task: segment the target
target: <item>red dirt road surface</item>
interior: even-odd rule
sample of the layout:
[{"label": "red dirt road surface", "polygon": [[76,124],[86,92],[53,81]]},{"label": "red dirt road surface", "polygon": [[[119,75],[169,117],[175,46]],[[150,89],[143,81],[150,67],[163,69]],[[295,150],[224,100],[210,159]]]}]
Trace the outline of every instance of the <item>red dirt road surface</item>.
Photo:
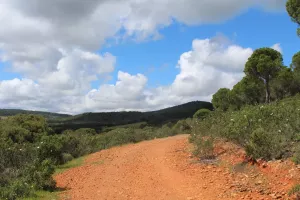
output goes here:
[{"label": "red dirt road surface", "polygon": [[[284,189],[274,193],[271,186],[268,185],[270,192],[263,186],[267,180],[267,177],[262,177],[259,174],[243,175],[238,176],[231,173],[230,168],[220,164],[216,165],[209,165],[202,163],[196,162],[196,159],[190,156],[190,147],[187,134],[178,136],[142,142],[137,144],[131,144],[102,151],[89,155],[82,166],[68,170],[60,174],[55,177],[59,187],[67,189],[60,195],[61,199],[82,200],[179,200],[202,200],[257,199],[288,199]],[[253,188],[249,183],[248,177],[253,183]],[[259,180],[249,178],[254,177],[261,177]],[[284,185],[288,187],[291,182]],[[243,184],[236,181],[244,182],[244,186]],[[279,184],[282,185],[282,180]]]}]

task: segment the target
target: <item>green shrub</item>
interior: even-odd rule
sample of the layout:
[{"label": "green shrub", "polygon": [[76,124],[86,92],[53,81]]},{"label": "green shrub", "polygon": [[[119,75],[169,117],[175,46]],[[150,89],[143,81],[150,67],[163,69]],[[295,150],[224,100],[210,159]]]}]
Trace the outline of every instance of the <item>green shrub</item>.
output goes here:
[{"label": "green shrub", "polygon": [[253,131],[253,132],[250,136],[249,142],[247,144],[245,149],[248,156],[249,156],[255,159],[262,158],[269,160],[269,159],[276,158],[280,157],[281,154],[283,149],[280,145],[280,143],[276,137],[276,134],[272,135],[268,133],[264,130],[264,129],[260,128]]},{"label": "green shrub", "polygon": [[294,163],[295,162],[296,164],[300,164],[300,146],[299,144],[296,148],[295,152],[292,159]]},{"label": "green shrub", "polygon": [[62,163],[66,163],[74,159],[74,158],[71,154],[67,153],[62,153],[61,158],[62,156]]},{"label": "green shrub", "polygon": [[40,190],[41,189],[53,191],[55,188],[55,184],[56,184],[52,177],[52,173],[53,174],[55,170],[55,166],[54,166],[52,161],[48,159],[47,160],[43,160],[42,163],[37,162],[32,165],[28,166],[25,170],[25,173],[24,171],[26,181],[32,185],[34,189]]},{"label": "green shrub", "polygon": [[246,148],[248,155],[257,158],[262,157],[268,160],[273,159],[291,156],[294,152],[295,146],[299,141],[300,125],[300,95],[291,98],[287,98],[281,101],[263,105],[251,106],[247,106],[238,111],[226,111],[228,112],[215,111],[202,120],[194,120],[191,126],[194,128],[190,131],[192,134],[190,140],[197,145],[198,136],[211,136],[225,138],[238,144]]},{"label": "green shrub", "polygon": [[196,145],[194,150],[193,153],[195,156],[199,156],[202,159],[211,159],[215,157],[214,154],[214,141],[212,137],[205,138],[201,137],[199,137],[196,141],[195,143]]},{"label": "green shrub", "polygon": [[207,117],[210,113],[211,111],[207,109],[201,109],[197,111],[193,116],[193,118],[199,119],[203,119]]},{"label": "green shrub", "polygon": [[182,133],[180,134],[184,133],[189,132],[187,131],[191,130],[191,128],[188,123],[184,120],[181,120],[179,121],[175,124],[173,128],[179,133]]},{"label": "green shrub", "polygon": [[23,180],[16,180],[12,182],[6,187],[0,187],[0,199],[13,200],[19,199],[21,197],[28,197],[33,194],[33,190],[29,184]]}]

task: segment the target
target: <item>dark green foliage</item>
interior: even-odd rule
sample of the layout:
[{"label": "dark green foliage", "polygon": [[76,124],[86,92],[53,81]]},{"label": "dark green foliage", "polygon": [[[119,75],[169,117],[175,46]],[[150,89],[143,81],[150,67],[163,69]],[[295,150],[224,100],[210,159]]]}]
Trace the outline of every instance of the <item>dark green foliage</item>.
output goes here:
[{"label": "dark green foliage", "polygon": [[271,92],[271,99],[274,100],[278,100],[282,99],[286,97],[293,96],[299,92],[300,90],[300,76],[295,72],[294,72],[289,68],[284,67],[278,74],[277,77],[270,82]]},{"label": "dark green foliage", "polygon": [[30,111],[18,109],[0,109],[0,116],[12,116],[20,114],[24,114],[28,115],[30,114],[35,115],[39,115],[45,117],[47,119],[52,119],[63,118],[71,116],[72,115],[65,114],[61,114],[48,112],[36,111]]},{"label": "dark green foliage", "polygon": [[86,113],[74,116],[61,119],[53,120],[49,121],[50,126],[58,132],[68,129],[75,130],[81,128],[92,128],[98,131],[102,131],[106,127],[117,126],[136,123],[144,122],[151,125],[156,126],[160,126],[170,121],[177,121],[181,119],[185,119],[192,116],[198,109],[205,108],[211,110],[213,109],[212,104],[208,102],[196,101],[168,108],[156,111],[146,112],[118,112],[96,113]]},{"label": "dark green foliage", "polygon": [[10,184],[5,186],[7,187],[0,187],[0,198],[2,199],[11,200],[15,200],[20,198],[21,197],[26,197],[32,195],[32,189],[30,185],[23,180],[21,179],[8,183]]},{"label": "dark green foliage", "polygon": [[211,111],[207,109],[201,109],[197,111],[193,116],[193,118],[199,119],[203,119],[207,117],[210,113]]},{"label": "dark green foliage", "polygon": [[283,65],[283,59],[281,53],[271,48],[261,48],[254,51],[254,52],[248,60],[245,66],[244,72],[247,75],[262,81],[265,84],[266,98],[265,102],[268,103],[270,102],[270,81],[276,77],[278,72],[282,69]]},{"label": "dark green foliage", "polygon": [[67,153],[62,153],[61,158],[62,156],[62,162],[65,163],[66,163],[74,159],[74,158],[71,154]]},{"label": "dark green foliage", "polygon": [[267,160],[285,157],[291,157],[294,153],[295,146],[300,140],[299,134],[300,130],[300,96],[298,95],[291,98],[287,98],[279,102],[276,102],[265,105],[247,106],[238,111],[218,112],[219,111],[213,112],[205,120],[194,122],[192,130],[191,140],[197,144],[198,136],[211,136],[225,138],[237,143],[246,148],[248,156],[255,158],[261,157]]},{"label": "dark green foliage", "polygon": [[65,130],[61,135],[54,134],[43,117],[31,115],[24,115],[23,114],[4,119],[0,121],[0,199],[8,199],[13,200],[33,195],[36,190],[55,190],[55,182],[52,177],[56,165],[61,165],[73,159],[87,154],[118,145],[129,143],[135,143],[145,140],[170,136],[190,130],[189,124],[184,120],[179,121],[175,126],[170,122],[160,127],[150,127],[144,124],[121,127],[117,127],[105,133],[99,134],[93,129],[87,128],[83,128],[76,130]]},{"label": "dark green foliage", "polygon": [[269,160],[273,158],[279,158],[281,155],[282,148],[280,145],[280,141],[278,141],[278,140],[280,136],[276,137],[277,133],[270,134],[262,128],[257,128],[259,129],[254,130],[250,136],[249,140],[245,147],[246,153],[255,159],[262,158]]},{"label": "dark green foliage", "polygon": [[293,56],[291,66],[290,68],[296,72],[300,72],[300,51],[298,52]]},{"label": "dark green foliage", "polygon": [[185,121],[187,120],[182,120],[178,121],[174,126],[174,129],[180,132],[181,134],[186,133],[186,132],[191,130],[191,129],[190,125]]},{"label": "dark green foliage", "polygon": [[[300,1],[298,0],[288,0],[286,3],[286,9],[291,18],[293,22],[298,23],[296,24],[300,25]],[[299,27],[297,32],[300,37],[300,29]]]},{"label": "dark green foliage", "polygon": [[229,109],[230,105],[230,90],[226,88],[221,88],[213,95],[212,102],[213,106],[218,110],[225,111]]},{"label": "dark green foliage", "polygon": [[56,184],[52,177],[53,172],[54,174],[55,168],[52,161],[47,159],[46,159],[41,162],[36,162],[26,168],[24,173],[25,179],[28,183],[32,183],[32,187],[35,189],[39,190],[41,189],[53,191],[54,190],[56,186],[54,185]]},{"label": "dark green foliage", "polygon": [[257,105],[265,102],[270,103],[268,102],[276,101],[293,96],[300,92],[300,70],[298,69],[300,66],[300,53],[295,54],[290,68],[283,66],[281,54],[275,50],[268,48],[262,48],[256,50],[246,63],[245,70],[246,76],[231,89],[222,88],[217,92],[213,96],[212,102],[215,108],[220,111],[234,110],[238,110],[248,105]]},{"label": "dark green foliage", "polygon": [[254,78],[248,77],[250,76],[245,76],[243,79],[234,86],[230,93],[230,108],[233,110],[237,110],[241,108],[245,105],[256,105],[261,103],[264,102],[264,94],[265,96],[264,86],[263,82]]}]

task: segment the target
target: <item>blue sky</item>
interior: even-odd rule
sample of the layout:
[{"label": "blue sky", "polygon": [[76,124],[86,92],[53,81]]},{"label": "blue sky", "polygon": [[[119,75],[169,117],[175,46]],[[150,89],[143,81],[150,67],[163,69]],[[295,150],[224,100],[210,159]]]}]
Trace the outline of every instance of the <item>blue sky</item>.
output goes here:
[{"label": "blue sky", "polygon": [[[161,30],[163,38],[156,41],[137,43],[131,41],[127,41],[122,44],[114,45],[102,49],[101,52],[110,52],[117,56],[117,62],[116,69],[125,70],[130,73],[140,73],[147,74],[149,81],[149,87],[160,85],[164,85],[171,84],[178,72],[176,68],[177,62],[182,52],[190,51],[192,41],[197,38],[202,39],[215,37],[218,34],[223,34],[233,42],[244,47],[249,47],[255,49],[262,47],[269,47],[276,43],[280,43],[283,51],[284,61],[285,65],[290,66],[292,56],[299,51],[300,41],[295,32],[296,26],[290,19],[286,12],[275,12],[271,13],[256,9],[250,9],[249,11],[224,22],[215,24],[209,24],[198,26],[186,26],[179,23],[175,23],[171,26]],[[116,82],[116,73],[113,78],[110,83]],[[93,87],[97,87],[96,83]]]},{"label": "blue sky", "polygon": [[[283,1],[252,1],[227,0],[223,2],[216,0],[205,0],[196,2],[192,0],[180,1],[171,4],[168,0],[145,0],[138,2],[134,0],[125,0],[116,4],[112,0],[84,2],[70,1],[68,5],[57,2],[48,5],[31,0],[25,5],[23,1],[17,0],[13,3],[8,0],[2,0],[8,3],[0,5],[0,9],[6,11],[0,21],[3,30],[0,34],[0,107],[42,110],[67,113],[77,113],[90,111],[133,110],[150,110],[162,108],[194,100],[210,101],[212,95],[221,87],[231,87],[243,77],[243,66],[254,50],[258,48],[275,46],[281,50],[284,58],[285,65],[289,66],[292,56],[299,50],[300,39],[296,34],[297,25],[291,21],[285,10]],[[72,8],[86,6],[82,13]]]}]

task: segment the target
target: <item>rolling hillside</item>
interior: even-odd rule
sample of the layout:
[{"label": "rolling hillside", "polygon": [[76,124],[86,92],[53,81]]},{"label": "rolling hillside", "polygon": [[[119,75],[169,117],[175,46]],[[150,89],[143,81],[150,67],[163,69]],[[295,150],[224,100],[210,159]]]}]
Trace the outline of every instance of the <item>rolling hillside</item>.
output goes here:
[{"label": "rolling hillside", "polygon": [[117,126],[122,125],[144,122],[150,125],[160,125],[165,123],[187,118],[192,117],[194,113],[198,110],[202,108],[206,108],[212,110],[213,108],[212,104],[208,102],[196,101],[168,108],[155,111],[145,112],[138,112],[134,111],[126,112],[114,112],[92,113],[85,113],[77,115],[72,116],[72,115],[53,113],[48,112],[32,111],[23,110],[15,109],[0,109],[0,116],[4,117],[8,116],[12,116],[18,114],[31,114],[42,115],[48,120],[49,124],[56,132],[60,132],[67,129],[92,128],[96,129],[97,131],[101,131],[105,127]]},{"label": "rolling hillside", "polygon": [[69,117],[72,115],[62,114],[54,113],[50,112],[34,111],[25,110],[17,109],[0,109],[0,116],[4,117],[11,116],[19,114],[28,114],[41,115],[50,120],[50,119],[54,119],[61,118]]},{"label": "rolling hillside", "polygon": [[212,110],[213,108],[212,104],[208,102],[195,101],[184,104],[160,110],[147,112],[133,112],[135,111],[127,112],[116,112],[94,113],[86,113],[78,115],[68,117],[64,118],[58,118],[54,120],[49,120],[50,125],[57,131],[69,129],[88,128],[93,128],[97,130],[101,130],[105,127],[114,126],[144,122],[151,125],[160,125],[170,121],[174,121],[187,118],[192,117],[194,113],[198,110],[202,108],[206,108]]}]

